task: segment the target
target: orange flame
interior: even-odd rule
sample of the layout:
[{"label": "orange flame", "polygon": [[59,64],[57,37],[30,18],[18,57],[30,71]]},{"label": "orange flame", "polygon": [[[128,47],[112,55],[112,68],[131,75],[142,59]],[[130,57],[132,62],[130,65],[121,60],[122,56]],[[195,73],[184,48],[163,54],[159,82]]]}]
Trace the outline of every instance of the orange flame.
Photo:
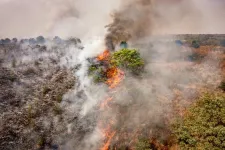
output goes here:
[{"label": "orange flame", "polygon": [[115,131],[111,133],[107,133],[106,135],[108,139],[107,141],[101,149],[102,150],[108,150],[109,148],[109,144],[110,146],[111,141],[114,136],[116,132]]},{"label": "orange flame", "polygon": [[119,69],[115,67],[108,69],[107,74],[107,78],[108,78],[106,82],[106,84],[108,84],[110,89],[117,87],[118,84],[122,81],[124,74],[124,72]]},{"label": "orange flame", "polygon": [[[116,67],[110,67],[112,68],[108,68],[106,73],[107,79],[106,84],[110,87],[108,88],[112,89],[118,86],[118,84],[122,81],[124,76],[124,72]],[[102,147],[101,146],[100,150],[108,150],[113,137],[115,136],[116,132],[111,130],[111,126],[115,123],[111,120],[107,120],[109,121],[108,127],[107,128],[102,130],[103,131],[103,135],[106,140],[106,141]],[[97,60],[100,61],[110,61],[110,52],[107,50],[106,49],[103,53],[97,56]],[[111,97],[109,98],[108,98],[100,104],[100,109],[102,109],[109,108],[108,104],[113,98]]]},{"label": "orange flame", "polygon": [[108,60],[110,55],[110,54],[109,50],[105,50],[103,53],[97,56],[97,60],[99,61]]},{"label": "orange flame", "polygon": [[107,107],[108,108],[109,107],[108,104],[112,99],[112,97],[110,97],[108,98],[100,104],[100,109],[105,109]]}]

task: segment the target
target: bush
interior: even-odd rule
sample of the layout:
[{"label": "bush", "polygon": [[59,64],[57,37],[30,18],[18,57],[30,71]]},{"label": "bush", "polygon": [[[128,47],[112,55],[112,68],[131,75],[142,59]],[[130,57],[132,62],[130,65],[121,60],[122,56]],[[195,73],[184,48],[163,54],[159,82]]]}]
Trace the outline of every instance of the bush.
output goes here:
[{"label": "bush", "polygon": [[140,56],[140,54],[137,50],[133,49],[123,49],[114,53],[113,54],[111,60],[111,64],[114,66],[127,69],[131,71],[132,73],[139,74],[142,70],[144,66],[144,62]]},{"label": "bush", "polygon": [[151,147],[151,146],[150,142],[146,139],[139,139],[138,143],[137,141],[135,148],[136,147],[135,149],[138,150],[152,150]]},{"label": "bush", "polygon": [[197,48],[201,47],[200,46],[199,42],[195,40],[193,41],[192,42],[192,47]]},{"label": "bush", "polygon": [[114,68],[118,68],[125,69],[129,71],[133,74],[138,75],[143,72],[144,64],[144,62],[140,55],[138,51],[134,49],[122,49],[119,51],[117,51],[111,54],[108,59],[106,63],[104,62],[96,62],[98,63],[91,62],[91,65],[89,66],[88,73],[90,75],[93,77],[94,82],[98,83],[99,82],[103,82],[107,80],[107,72],[111,70],[112,72]]},{"label": "bush", "polygon": [[55,115],[61,115],[63,113],[63,109],[59,106],[61,105],[55,104],[53,107],[53,111]]},{"label": "bush", "polygon": [[45,38],[42,36],[38,36],[36,39],[36,40],[38,43],[39,44],[44,44],[45,42]]},{"label": "bush", "polygon": [[15,58],[13,58],[11,66],[14,68],[16,67],[16,63],[17,63]]},{"label": "bush", "polygon": [[7,37],[4,41],[5,44],[10,44],[11,42],[12,41],[8,38]]},{"label": "bush", "polygon": [[181,149],[209,149],[218,150],[225,149],[225,94],[223,93],[216,93],[210,94],[208,93],[204,95],[192,106],[191,106],[183,119],[178,120],[174,125],[174,132],[176,136]]},{"label": "bush", "polygon": [[220,83],[219,88],[225,92],[225,80],[224,80]]},{"label": "bush", "polygon": [[223,41],[222,39],[220,43],[221,45],[221,46],[225,47],[225,39]]},{"label": "bush", "polygon": [[63,41],[60,37],[56,36],[53,38],[53,42],[56,44],[61,44]]},{"label": "bush", "polygon": [[32,44],[36,44],[36,42],[34,38],[30,38],[29,40],[29,44],[34,45]]}]

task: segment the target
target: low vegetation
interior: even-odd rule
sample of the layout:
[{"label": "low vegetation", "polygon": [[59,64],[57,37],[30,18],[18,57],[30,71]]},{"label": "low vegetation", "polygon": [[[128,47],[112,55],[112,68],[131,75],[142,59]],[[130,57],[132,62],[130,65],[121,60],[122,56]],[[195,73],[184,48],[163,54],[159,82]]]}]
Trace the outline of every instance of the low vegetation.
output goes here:
[{"label": "low vegetation", "polygon": [[225,94],[223,93],[206,93],[188,110],[184,118],[181,119],[177,121],[177,122],[174,126],[174,132],[177,138],[178,143],[181,149],[199,149],[218,150],[225,149]]}]

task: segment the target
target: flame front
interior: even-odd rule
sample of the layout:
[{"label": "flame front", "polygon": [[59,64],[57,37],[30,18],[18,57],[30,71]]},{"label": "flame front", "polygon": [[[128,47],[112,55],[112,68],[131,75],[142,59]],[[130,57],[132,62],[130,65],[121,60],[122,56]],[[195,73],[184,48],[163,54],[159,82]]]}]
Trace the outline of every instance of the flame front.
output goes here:
[{"label": "flame front", "polygon": [[119,83],[123,80],[124,74],[124,72],[119,69],[115,67],[108,69],[107,74],[107,78],[108,78],[106,82],[106,84],[108,84],[110,89],[117,87]]},{"label": "flame front", "polygon": [[105,135],[107,139],[106,143],[104,145],[101,149],[102,150],[108,150],[112,139],[116,133],[115,131],[111,132],[107,132]]},{"label": "flame front", "polygon": [[[109,86],[110,89],[116,88],[123,79],[124,75],[124,72],[118,68],[114,66],[110,66],[110,52],[107,50],[105,50],[102,54],[98,55],[97,58],[98,61],[102,61],[106,62],[109,66],[107,70],[106,71],[106,75],[107,79],[105,83]],[[112,130],[112,126],[114,123],[112,120],[112,119],[107,118],[109,119],[105,119],[104,122],[109,122],[106,124],[108,124],[106,129],[103,128],[105,127],[100,127],[101,130],[103,134],[103,138],[105,139],[105,143],[104,144],[100,149],[101,150],[108,150],[112,140],[116,133],[117,132]],[[100,104],[100,110],[106,110],[110,108],[108,103],[114,99],[111,97],[109,97]],[[100,124],[102,124],[101,121]]]},{"label": "flame front", "polygon": [[100,61],[108,60],[110,55],[110,54],[109,50],[105,50],[103,53],[97,56],[97,60]]}]

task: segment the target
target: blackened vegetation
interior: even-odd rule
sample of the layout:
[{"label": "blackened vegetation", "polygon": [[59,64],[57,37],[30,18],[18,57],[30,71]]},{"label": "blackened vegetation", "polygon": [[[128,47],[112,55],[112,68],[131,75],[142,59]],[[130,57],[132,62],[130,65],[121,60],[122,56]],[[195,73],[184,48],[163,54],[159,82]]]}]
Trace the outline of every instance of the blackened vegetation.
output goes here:
[{"label": "blackened vegetation", "polygon": [[[65,56],[65,48],[72,45],[78,48],[78,44],[82,44],[80,40],[76,38],[67,40],[63,40],[58,37],[51,41],[54,46],[49,48],[46,44],[49,40],[42,37],[25,39],[17,40],[15,37],[13,40],[7,39],[1,40],[0,47],[0,117],[0,150],[9,150],[16,149],[20,150],[29,149],[59,149],[60,143],[56,140],[59,135],[67,133],[67,120],[62,119],[64,114],[65,108],[61,106],[63,99],[63,95],[71,89],[73,89],[75,82],[73,71],[60,65],[60,58]],[[45,53],[48,57],[38,56],[41,53]],[[55,122],[55,118],[61,119],[59,123]],[[32,58],[24,61],[23,57]],[[49,55],[49,53],[54,53],[55,55]]]}]

